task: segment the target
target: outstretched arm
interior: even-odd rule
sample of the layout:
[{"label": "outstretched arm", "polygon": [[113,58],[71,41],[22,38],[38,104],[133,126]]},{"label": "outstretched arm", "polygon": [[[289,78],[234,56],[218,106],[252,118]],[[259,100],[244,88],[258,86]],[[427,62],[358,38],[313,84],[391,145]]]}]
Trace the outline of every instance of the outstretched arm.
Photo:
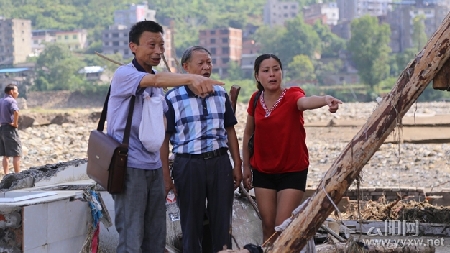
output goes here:
[{"label": "outstretched arm", "polygon": [[303,97],[298,99],[297,104],[298,110],[303,110],[301,111],[320,108],[324,106],[328,105],[330,113],[335,113],[339,108],[339,104],[342,104],[342,101],[333,97],[329,95],[324,95],[326,96],[317,96]]},{"label": "outstretched arm", "polygon": [[149,74],[144,76],[141,80],[139,84],[142,87],[173,87],[178,86],[189,85],[190,88],[195,94],[203,96],[213,91],[213,85],[224,85],[224,83],[219,81],[214,80],[200,75],[188,74],[182,74],[166,72],[159,72],[155,75]]}]

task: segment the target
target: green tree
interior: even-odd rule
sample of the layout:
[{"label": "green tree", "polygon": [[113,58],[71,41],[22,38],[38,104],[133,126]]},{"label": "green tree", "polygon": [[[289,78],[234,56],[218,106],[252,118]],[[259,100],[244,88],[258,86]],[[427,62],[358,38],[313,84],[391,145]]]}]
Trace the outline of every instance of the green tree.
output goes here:
[{"label": "green tree", "polygon": [[282,49],[284,45],[282,40],[287,32],[286,28],[281,26],[270,27],[268,26],[260,26],[255,34],[255,39],[261,46],[261,50],[260,48],[261,53],[269,53],[274,54],[281,57]]},{"label": "green tree", "polygon": [[284,65],[286,65],[292,61],[295,55],[306,55],[312,59],[316,53],[320,53],[320,39],[318,35],[314,30],[311,25],[304,23],[302,16],[297,16],[299,17],[286,22],[286,28],[277,26],[273,27],[263,26],[258,29],[256,33],[256,39],[261,45],[261,49],[262,53],[272,53],[276,55],[280,58]]},{"label": "green tree", "polygon": [[82,79],[77,74],[78,71],[84,64],[68,50],[66,46],[57,44],[48,44],[43,52],[39,56],[36,62],[37,77],[36,86],[38,90],[65,90],[74,89],[78,86],[83,84]]},{"label": "green tree", "polygon": [[415,56],[416,50],[413,48],[409,48],[402,52],[398,53],[391,56],[391,60],[390,67],[391,65],[391,70],[390,72],[392,76],[397,76],[406,68],[408,64]]},{"label": "green tree", "polygon": [[315,71],[315,74],[317,78],[319,85],[327,85],[324,80],[327,75],[331,74],[335,74],[340,72],[343,66],[342,60],[336,58],[332,60],[327,60],[326,62],[322,60],[318,60],[313,62]]},{"label": "green tree", "polygon": [[290,63],[295,55],[301,54],[306,55],[311,58],[314,58],[315,55],[319,53],[321,48],[320,39],[317,33],[316,33],[311,25],[307,24],[303,21],[303,17],[300,15],[296,17],[296,18],[286,22],[286,31],[281,39],[282,47],[280,56],[283,63]]},{"label": "green tree", "polygon": [[322,58],[327,58],[338,57],[339,55],[339,51],[345,49],[345,45],[346,41],[338,36],[331,32],[330,28],[326,25],[322,24],[322,22],[321,21],[317,21],[313,26],[313,28],[319,36],[321,43]]},{"label": "green tree", "polygon": [[378,19],[375,17],[366,16],[353,20],[351,24],[351,32],[352,36],[348,43],[348,48],[352,59],[358,69],[358,73],[362,81],[369,86],[369,93],[373,92],[374,86],[387,77],[389,72],[389,56],[390,48],[388,44],[390,39],[390,29],[388,24],[379,24]]},{"label": "green tree", "polygon": [[292,62],[288,63],[287,76],[292,79],[297,79],[307,81],[311,81],[316,79],[316,77],[314,71],[314,66],[312,62],[308,56],[306,55],[296,55],[295,57],[294,55]]},{"label": "green tree", "polygon": [[413,30],[412,39],[414,47],[419,51],[424,47],[428,40],[428,38],[425,32],[425,26],[424,22],[426,17],[422,14],[421,15],[415,16],[413,19]]},{"label": "green tree", "polygon": [[240,66],[237,62],[233,61],[230,61],[229,63],[228,74],[227,78],[230,80],[234,81],[237,80],[241,80],[243,79],[243,75],[242,70]]}]

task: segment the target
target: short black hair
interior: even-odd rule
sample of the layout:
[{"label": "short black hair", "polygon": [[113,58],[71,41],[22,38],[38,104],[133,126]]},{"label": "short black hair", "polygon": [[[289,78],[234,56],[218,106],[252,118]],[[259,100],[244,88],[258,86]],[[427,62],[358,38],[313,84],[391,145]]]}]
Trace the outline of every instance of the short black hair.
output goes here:
[{"label": "short black hair", "polygon": [[139,40],[142,34],[146,31],[154,33],[158,33],[164,34],[163,29],[161,25],[154,21],[141,21],[139,22],[138,22],[132,26],[129,32],[129,42],[136,43],[134,44],[139,45]]},{"label": "short black hair", "polygon": [[[263,54],[256,58],[256,59],[254,63],[254,74],[255,80],[259,71],[261,63],[265,60],[270,58],[274,59],[279,63],[281,71],[282,69],[282,65],[281,61],[276,55],[272,54]],[[260,91],[264,90],[264,88],[261,83],[257,80],[257,87]]]},{"label": "short black hair", "polygon": [[181,65],[182,65],[190,60],[191,57],[193,52],[196,51],[205,51],[210,57],[211,55],[211,54],[205,47],[201,46],[192,46],[190,47],[184,51],[184,52],[181,59]]},{"label": "short black hair", "polygon": [[9,84],[5,86],[4,92],[5,94],[9,94],[9,92],[15,89],[16,86],[17,88],[17,85],[13,84]]}]

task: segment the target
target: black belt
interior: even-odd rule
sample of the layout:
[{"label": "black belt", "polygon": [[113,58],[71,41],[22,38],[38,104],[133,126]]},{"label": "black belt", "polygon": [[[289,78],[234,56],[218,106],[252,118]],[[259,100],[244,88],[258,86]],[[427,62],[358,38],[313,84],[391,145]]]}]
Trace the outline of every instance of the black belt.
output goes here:
[{"label": "black belt", "polygon": [[184,157],[187,158],[204,159],[204,160],[209,159],[227,154],[228,149],[226,148],[221,148],[213,151],[206,152],[201,154],[192,154],[182,153],[178,153],[174,156]]}]

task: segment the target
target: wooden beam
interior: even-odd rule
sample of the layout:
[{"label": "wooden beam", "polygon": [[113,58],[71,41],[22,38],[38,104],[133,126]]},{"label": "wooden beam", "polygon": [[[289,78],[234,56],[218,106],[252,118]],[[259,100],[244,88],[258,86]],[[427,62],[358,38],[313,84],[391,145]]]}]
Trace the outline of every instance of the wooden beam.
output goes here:
[{"label": "wooden beam", "polygon": [[450,55],[450,14],[448,14],[441,25],[423,49],[402,73],[391,91],[379,104],[362,128],[344,149],[340,155],[331,166],[319,184],[317,190],[293,221],[274,243],[269,252],[299,252],[306,244],[325,220],[335,209],[333,202],[337,205],[346,191],[359,174],[364,166],[378,149],[393,130],[400,123],[402,118],[448,59]]}]

